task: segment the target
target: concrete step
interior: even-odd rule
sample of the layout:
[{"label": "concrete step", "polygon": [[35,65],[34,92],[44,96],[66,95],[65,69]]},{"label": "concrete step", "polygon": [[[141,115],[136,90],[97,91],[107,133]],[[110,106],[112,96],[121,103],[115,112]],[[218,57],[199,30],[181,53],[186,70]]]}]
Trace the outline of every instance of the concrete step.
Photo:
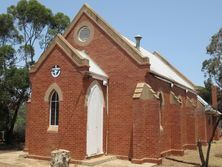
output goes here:
[{"label": "concrete step", "polygon": [[85,167],[90,166],[94,166],[104,163],[117,159],[116,156],[106,155],[108,156],[103,155],[105,156],[101,156],[96,158],[88,159],[81,161],[81,163],[77,166],[87,166]]},{"label": "concrete step", "polygon": [[150,163],[138,164],[134,164],[129,161],[125,160],[121,160],[117,159],[112,161],[106,162],[96,166],[97,167],[155,167],[156,165],[157,164]]}]

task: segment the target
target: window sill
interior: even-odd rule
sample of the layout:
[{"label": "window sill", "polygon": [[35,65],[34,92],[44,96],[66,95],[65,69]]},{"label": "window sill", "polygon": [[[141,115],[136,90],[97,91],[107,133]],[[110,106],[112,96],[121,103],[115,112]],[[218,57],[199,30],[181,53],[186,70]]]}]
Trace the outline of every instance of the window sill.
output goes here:
[{"label": "window sill", "polygon": [[58,126],[56,126],[50,125],[47,130],[47,132],[57,133],[58,131]]}]

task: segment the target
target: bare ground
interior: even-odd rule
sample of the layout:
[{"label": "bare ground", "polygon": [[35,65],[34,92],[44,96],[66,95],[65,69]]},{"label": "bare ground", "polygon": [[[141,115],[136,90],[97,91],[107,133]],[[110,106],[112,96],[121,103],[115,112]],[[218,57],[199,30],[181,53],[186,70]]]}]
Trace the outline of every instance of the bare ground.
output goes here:
[{"label": "bare ground", "polygon": [[[161,167],[196,167],[200,166],[201,162],[200,161],[199,155],[197,150],[186,150],[184,156],[169,156],[163,159],[163,161],[162,165],[159,166]],[[212,143],[209,162],[209,167],[222,167],[222,139],[219,139],[221,140]],[[207,148],[205,145],[203,148],[204,155],[206,155],[206,152]]]},{"label": "bare ground", "polygon": [[[21,151],[5,150],[4,151],[0,151],[0,167],[49,167],[49,161],[36,160],[32,159],[28,159],[21,156],[21,155],[25,153]],[[199,155],[197,150],[186,150],[184,156],[169,156],[163,159],[163,164],[156,167],[199,167],[200,165]],[[212,145],[209,164],[209,167],[222,167],[222,139],[220,139],[220,140],[213,143]],[[114,160],[95,166],[98,167],[143,167],[154,166],[150,164],[148,164],[138,165],[130,163],[129,161],[118,160]],[[206,155],[206,147],[203,147],[204,155]],[[73,164],[69,166],[72,167],[78,167]],[[80,167],[80,165],[77,166]]]}]

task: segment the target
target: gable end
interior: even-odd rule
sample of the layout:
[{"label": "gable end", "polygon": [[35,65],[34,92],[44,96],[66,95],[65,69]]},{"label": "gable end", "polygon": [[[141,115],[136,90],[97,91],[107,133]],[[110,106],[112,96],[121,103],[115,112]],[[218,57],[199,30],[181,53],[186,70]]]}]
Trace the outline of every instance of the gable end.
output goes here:
[{"label": "gable end", "polygon": [[64,34],[65,39],[69,34],[77,22],[84,13],[87,17],[88,17],[97,25],[107,34],[108,34],[111,39],[115,42],[134,60],[139,64],[142,65],[149,65],[149,61],[148,57],[143,57],[140,52],[135,47],[131,46],[127,40],[126,40],[117,32],[107,23],[92,9],[86,4],[85,3],[66,30]]},{"label": "gable end", "polygon": [[89,62],[88,60],[81,57],[81,56],[76,49],[75,49],[64,39],[62,35],[58,34],[56,37],[49,46],[43,53],[40,57],[38,61],[32,66],[29,72],[32,73],[36,72],[40,66],[51,52],[55,47],[56,45],[60,47],[64,52],[66,56],[67,56],[79,67],[85,67],[83,66],[89,67]]}]

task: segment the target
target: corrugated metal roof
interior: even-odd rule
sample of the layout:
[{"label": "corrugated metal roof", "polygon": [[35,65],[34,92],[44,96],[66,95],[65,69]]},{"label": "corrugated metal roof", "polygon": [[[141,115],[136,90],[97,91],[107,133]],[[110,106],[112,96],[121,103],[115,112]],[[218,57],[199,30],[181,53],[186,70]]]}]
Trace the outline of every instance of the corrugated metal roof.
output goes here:
[{"label": "corrugated metal roof", "polygon": [[[169,63],[165,60],[164,62],[163,59],[165,58],[161,57],[160,57],[152,53],[141,47],[140,46],[140,50],[142,54],[144,57],[148,57],[150,62],[150,69],[158,74],[159,74],[165,77],[182,85],[193,90],[195,89],[193,85],[192,85],[182,77],[171,67],[166,63]],[[136,46],[134,45],[136,44],[127,38],[123,36],[132,46]]]},{"label": "corrugated metal roof", "polygon": [[[83,13],[89,16],[89,18],[94,19],[95,23],[102,27],[107,34],[119,44],[119,46],[123,48],[127,53],[139,63],[143,63],[145,64],[149,63],[145,60],[139,58],[137,57],[142,56],[144,58],[148,57],[150,61],[151,66],[151,70],[157,74],[164,77],[185,87],[192,90],[195,90],[195,87],[193,83],[183,75],[175,68],[162,57],[163,56],[153,54],[146,50],[142,48],[141,47],[141,52],[138,52],[136,48],[135,50],[135,43],[126,38],[116,31],[108,24],[94,11],[87,5],[85,3],[73,20],[69,27],[67,29],[64,34],[65,38],[67,36],[77,22],[80,17]],[[98,68],[91,67],[92,71],[94,70],[98,73],[104,73],[97,69]],[[129,48],[134,48],[132,49]]]}]

